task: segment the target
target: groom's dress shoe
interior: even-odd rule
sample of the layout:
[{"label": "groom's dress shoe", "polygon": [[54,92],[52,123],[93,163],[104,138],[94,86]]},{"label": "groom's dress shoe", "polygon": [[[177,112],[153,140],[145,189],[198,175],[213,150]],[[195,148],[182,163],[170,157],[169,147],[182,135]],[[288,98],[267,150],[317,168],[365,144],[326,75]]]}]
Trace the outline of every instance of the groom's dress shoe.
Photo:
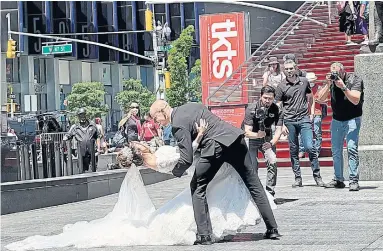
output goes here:
[{"label": "groom's dress shoe", "polygon": [[264,238],[267,239],[277,239],[282,236],[279,234],[277,229],[269,229],[269,231],[268,229],[264,235]]},{"label": "groom's dress shoe", "polygon": [[211,236],[207,235],[205,236],[197,236],[197,240],[194,243],[194,245],[212,245],[213,243]]}]

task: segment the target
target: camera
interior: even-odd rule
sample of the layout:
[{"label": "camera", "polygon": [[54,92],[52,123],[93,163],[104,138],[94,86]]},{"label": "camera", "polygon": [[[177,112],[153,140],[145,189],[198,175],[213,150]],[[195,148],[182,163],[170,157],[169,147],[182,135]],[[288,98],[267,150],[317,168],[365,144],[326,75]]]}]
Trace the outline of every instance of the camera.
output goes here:
[{"label": "camera", "polygon": [[264,107],[261,107],[255,110],[255,117],[260,120],[258,121],[259,125],[259,130],[261,131],[265,131],[265,127],[264,120],[267,118],[268,114],[268,109]]},{"label": "camera", "polygon": [[338,72],[331,72],[330,77],[329,77],[331,81],[336,81],[339,79],[339,75]]}]

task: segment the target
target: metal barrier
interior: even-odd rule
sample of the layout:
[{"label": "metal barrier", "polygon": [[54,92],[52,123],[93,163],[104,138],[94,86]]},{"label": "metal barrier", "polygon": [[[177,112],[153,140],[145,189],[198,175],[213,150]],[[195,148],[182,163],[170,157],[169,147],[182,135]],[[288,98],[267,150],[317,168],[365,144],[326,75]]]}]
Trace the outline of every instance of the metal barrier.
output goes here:
[{"label": "metal barrier", "polygon": [[[5,174],[6,178],[2,178],[2,182],[22,180],[38,179],[65,176],[83,173],[83,164],[81,155],[76,152],[76,145],[72,145],[72,140],[64,141],[63,138],[66,133],[45,133],[37,136],[35,142],[28,142],[18,141],[14,147],[5,150],[8,154],[12,151],[12,156],[3,160],[8,162],[6,168],[2,168],[2,175]],[[95,151],[92,151],[91,156],[91,169],[94,173],[96,170],[96,160]]]}]

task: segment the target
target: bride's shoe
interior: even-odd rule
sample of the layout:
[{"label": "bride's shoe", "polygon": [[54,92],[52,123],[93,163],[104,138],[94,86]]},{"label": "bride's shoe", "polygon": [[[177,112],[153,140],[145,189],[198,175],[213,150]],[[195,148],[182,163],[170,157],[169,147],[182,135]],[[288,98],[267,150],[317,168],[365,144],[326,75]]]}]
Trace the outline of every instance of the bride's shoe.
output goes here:
[{"label": "bride's shoe", "polygon": [[268,229],[264,235],[264,239],[277,239],[282,236],[279,234],[277,229],[270,229],[269,231]]},{"label": "bride's shoe", "polygon": [[213,243],[211,236],[207,235],[205,236],[201,236],[197,235],[197,239],[194,243],[194,245],[212,245]]}]

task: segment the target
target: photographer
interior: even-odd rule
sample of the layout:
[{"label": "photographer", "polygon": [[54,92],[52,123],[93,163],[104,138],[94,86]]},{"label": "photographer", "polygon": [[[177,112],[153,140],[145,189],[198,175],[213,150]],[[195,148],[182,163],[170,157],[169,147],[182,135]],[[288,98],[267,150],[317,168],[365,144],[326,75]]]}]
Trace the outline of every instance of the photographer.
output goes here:
[{"label": "photographer", "polygon": [[[276,100],[279,107],[283,107],[284,121],[283,132],[284,134],[288,133],[288,137],[291,159],[295,180],[292,187],[302,187],[302,179],[298,154],[299,150],[299,146],[298,135],[301,134],[304,148],[306,152],[308,152],[314,179],[317,185],[322,187],[325,185],[321,178],[318,158],[318,154],[313,145],[312,123],[314,106],[312,92],[307,78],[298,76],[296,63],[290,59],[284,62],[286,81],[278,85],[276,92]],[[309,107],[311,107],[309,114]]]},{"label": "photographer", "polygon": [[350,176],[349,191],[359,191],[359,186],[358,182],[359,176],[359,170],[358,141],[361,124],[361,120],[364,94],[364,85],[361,78],[353,74],[348,73],[344,70],[344,66],[340,63],[333,63],[331,66],[331,73],[329,74],[328,81],[329,90],[331,94],[331,104],[333,112],[333,119],[331,125],[331,133],[332,153],[334,164],[334,171],[335,175],[334,180],[327,184],[326,183],[326,188],[345,188],[343,172],[343,143],[346,138],[347,144],[349,170]]},{"label": "photographer", "polygon": [[[249,151],[252,162],[256,171],[258,171],[258,163],[257,159],[258,151],[262,152],[267,162],[267,181],[266,188],[269,193],[274,196],[275,194],[274,188],[275,188],[277,176],[276,151],[276,145],[282,133],[283,117],[282,113],[280,113],[278,106],[273,102],[275,97],[275,89],[270,86],[266,86],[261,89],[261,96],[259,101],[247,107],[245,114],[244,124],[245,136],[249,138]],[[272,137],[271,127],[274,123],[276,126],[275,135]],[[274,152],[270,154],[270,149]]]}]

